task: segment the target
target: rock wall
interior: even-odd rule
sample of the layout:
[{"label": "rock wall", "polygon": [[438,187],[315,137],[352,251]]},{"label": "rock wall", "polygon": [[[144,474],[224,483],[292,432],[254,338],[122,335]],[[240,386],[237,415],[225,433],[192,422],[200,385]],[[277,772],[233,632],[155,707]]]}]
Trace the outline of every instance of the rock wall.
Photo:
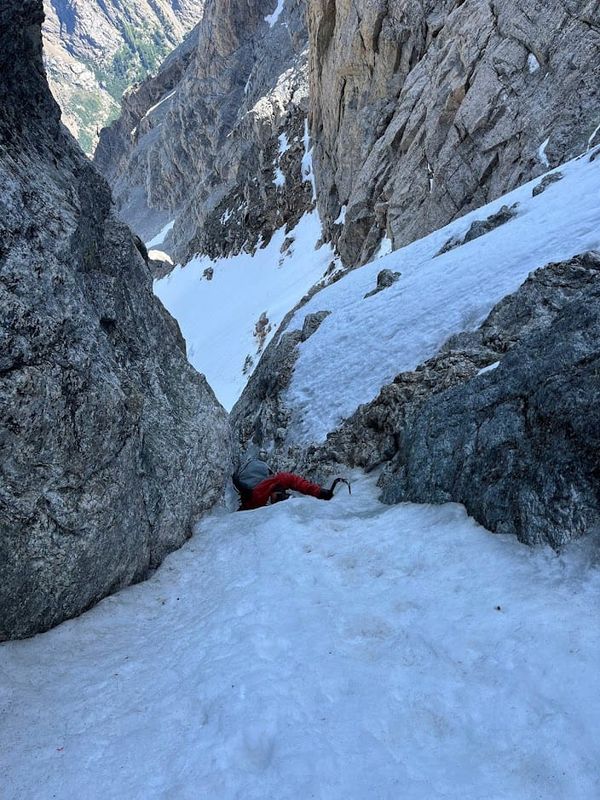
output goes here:
[{"label": "rock wall", "polygon": [[3,191],[0,200],[0,411],[0,639],[31,635],[79,613],[110,592],[139,579],[186,539],[196,516],[219,500],[229,468],[229,434],[226,416],[203,377],[189,366],[178,326],[152,294],[150,273],[127,227],[114,217],[109,189],[60,124],[60,112],[48,89],[42,65],[42,0],[7,0],[0,10],[0,172]]},{"label": "rock wall", "polygon": [[[395,250],[485,203],[583,150],[599,124],[600,50],[600,7],[596,0],[494,0],[390,1],[386,0],[309,0],[311,130],[315,143],[315,166],[319,210],[327,237],[334,241],[346,266],[367,262],[385,235],[391,239]],[[345,222],[338,222],[341,208],[345,206]]]},{"label": "rock wall", "polygon": [[385,502],[461,502],[478,521],[494,532],[515,534],[527,544],[550,543],[555,548],[600,524],[600,494],[598,490],[600,429],[600,254],[588,253],[563,263],[552,264],[533,273],[518,291],[499,302],[479,330],[451,337],[439,354],[413,372],[401,374],[370,403],[360,407],[344,425],[329,436],[325,447],[310,454],[308,460],[350,464],[370,469],[383,464],[387,467],[380,481]]},{"label": "rock wall", "polygon": [[286,331],[287,324],[293,313],[293,309],[285,318],[276,334],[267,347],[240,398],[231,411],[230,419],[239,453],[268,450],[278,461],[278,469],[292,468],[299,457],[303,460],[304,454],[286,446],[285,442],[291,414],[284,401],[284,394],[289,385],[298,355],[298,346],[312,335],[330,312],[324,311],[307,315],[301,330]]},{"label": "rock wall", "polygon": [[156,232],[161,223],[176,220],[166,248],[182,262],[198,251],[214,257],[254,249],[260,241],[266,244],[275,230],[283,225],[293,226],[314,201],[304,124],[308,116],[307,39],[303,0],[288,0],[278,17],[275,0],[262,0],[249,4],[240,0],[210,0],[195,34],[196,42],[191,55],[179,48],[164,67],[180,64],[180,74],[174,81],[163,71],[125,98],[122,117],[103,133],[94,161],[112,185],[121,216],[145,238]]}]

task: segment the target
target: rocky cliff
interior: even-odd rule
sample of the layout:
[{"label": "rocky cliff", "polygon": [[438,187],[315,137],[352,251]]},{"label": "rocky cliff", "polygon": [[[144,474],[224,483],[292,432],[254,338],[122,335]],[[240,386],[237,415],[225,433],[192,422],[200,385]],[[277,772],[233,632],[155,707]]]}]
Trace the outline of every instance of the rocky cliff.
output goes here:
[{"label": "rocky cliff", "polygon": [[50,86],[62,110],[63,122],[76,137],[85,151],[91,154],[97,141],[98,130],[117,115],[122,94],[133,83],[156,69],[168,53],[180,43],[186,34],[200,19],[204,3],[199,0],[134,0],[124,3],[114,0],[100,3],[89,0],[44,0],[46,19],[43,26],[45,60]]},{"label": "rocky cliff", "polygon": [[[157,221],[176,220],[170,245],[180,260],[199,250],[212,256],[236,251],[248,236],[248,247],[268,238],[274,224],[305,209],[307,199],[288,178],[301,172],[302,148],[291,149],[278,164],[277,137],[285,132],[287,142],[297,142],[308,111],[318,202],[325,238],[333,242],[347,267],[366,262],[384,241],[393,250],[480,206],[583,149],[596,133],[599,78],[600,12],[596,2],[508,0],[501,2],[388,2],[367,0],[356,3],[309,0],[306,32],[303,0],[286,3],[278,16],[269,1],[248,5],[211,0],[199,31],[199,45],[180,83],[160,80],[124,102],[123,117],[105,137],[97,163],[115,189],[122,216],[144,234],[144,217],[156,231]],[[273,166],[282,167],[286,187],[274,192]],[[148,208],[163,212],[149,217]],[[306,89],[306,57],[310,88]]]},{"label": "rocky cliff", "polygon": [[390,2],[386,0],[309,0],[311,131],[315,143],[315,170],[320,212],[326,235],[334,241],[347,266],[368,261],[385,236],[395,249],[480,206],[582,150],[594,133],[598,138],[600,70],[600,6],[596,0],[492,0],[438,0]]},{"label": "rocky cliff", "polygon": [[177,50],[156,76],[124,99],[122,117],[103,133],[94,161],[112,185],[122,218],[130,223],[144,237],[150,236],[163,222],[176,221],[169,240],[170,250],[182,261],[199,251],[214,257],[251,249],[269,240],[274,230],[285,225],[292,227],[313,201],[306,120],[308,115],[307,38],[302,0],[289,0],[281,10],[273,0],[253,2],[211,0],[195,33],[196,41],[192,53],[186,45]]},{"label": "rocky cliff", "polygon": [[[555,548],[594,529],[600,521],[600,339],[600,254],[589,253],[566,263],[554,264],[532,275],[519,292],[501,302],[475,336],[461,335],[449,343],[439,361],[426,367],[436,373],[432,393],[421,407],[408,410],[399,396],[410,397],[400,378],[388,395],[396,409],[395,433],[399,451],[382,481],[385,501],[445,502],[450,499],[464,504],[468,512],[493,532],[513,533],[528,544],[550,543]],[[498,366],[452,388],[441,388],[453,382],[452,375],[479,362],[485,350]]]},{"label": "rocky cliff", "polygon": [[112,214],[110,190],[60,123],[60,112],[49,91],[42,66],[42,0],[7,0],[0,10],[0,172],[2,176],[0,227],[0,405],[2,412],[0,438],[0,639],[27,636],[75,615],[110,592],[139,579],[188,537],[196,515],[219,500],[228,468],[229,436],[226,416],[203,377],[189,366],[178,326],[152,295],[150,274],[129,230]]}]

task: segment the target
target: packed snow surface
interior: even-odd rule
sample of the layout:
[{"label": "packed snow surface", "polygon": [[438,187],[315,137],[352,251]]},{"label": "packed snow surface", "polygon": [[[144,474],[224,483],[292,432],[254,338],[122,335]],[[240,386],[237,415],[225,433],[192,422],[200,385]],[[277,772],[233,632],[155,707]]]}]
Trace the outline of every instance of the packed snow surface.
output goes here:
[{"label": "packed snow surface", "polygon": [[[178,267],[165,278],[155,282],[153,290],[178,321],[187,343],[188,358],[195,368],[204,374],[222,404],[229,410],[241,394],[251,368],[244,369],[248,355],[256,365],[262,351],[287,313],[322,276],[333,258],[330,246],[315,247],[322,233],[317,211],[305,215],[289,234],[282,227],[274,234],[269,243],[252,254],[245,253],[213,261],[206,257],[193,258],[187,265]],[[270,327],[263,342],[256,336],[256,325],[263,311],[267,316]],[[282,254],[281,250],[286,237],[292,244]],[[206,268],[214,271],[210,281],[204,275]]]},{"label": "packed snow surface", "polygon": [[[299,356],[285,400],[293,415],[288,432],[289,442],[319,442],[361,404],[369,401],[399,373],[411,370],[434,355],[451,334],[479,326],[497,302],[518,288],[532,270],[591,249],[600,249],[600,157],[592,162],[588,154],[559,168],[565,179],[548,187],[542,194],[532,198],[532,189],[541,181],[540,177],[424,238],[347,274],[344,278],[316,294],[292,319],[287,330],[299,329],[308,313],[328,310],[332,312],[309,339],[299,346]],[[449,239],[462,239],[475,220],[484,220],[505,205],[517,204],[517,217],[490,232],[444,254],[436,256]],[[399,281],[367,299],[363,296],[376,287],[377,274],[384,267],[402,273]]]},{"label": "packed snow surface", "polygon": [[572,545],[560,556],[548,549],[530,550],[511,537],[490,534],[470,520],[460,506],[382,506],[370,480],[360,479],[350,497],[342,491],[329,503],[303,497],[245,514],[218,513],[204,520],[195,536],[147,581],[111,596],[86,614],[34,639],[0,645],[0,782],[2,800],[198,800],[433,800],[591,800],[600,796],[600,752],[599,629],[600,572],[592,538]]}]

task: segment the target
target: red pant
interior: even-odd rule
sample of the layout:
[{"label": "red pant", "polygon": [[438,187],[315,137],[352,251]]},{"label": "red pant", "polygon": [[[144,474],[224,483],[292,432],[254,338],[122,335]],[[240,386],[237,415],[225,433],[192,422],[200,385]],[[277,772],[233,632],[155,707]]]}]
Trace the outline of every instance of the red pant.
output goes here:
[{"label": "red pant", "polygon": [[295,491],[318,498],[322,495],[322,487],[290,472],[281,472],[262,481],[254,488],[249,496],[242,499],[240,510],[248,510],[258,508],[267,505],[272,494],[289,490]]}]

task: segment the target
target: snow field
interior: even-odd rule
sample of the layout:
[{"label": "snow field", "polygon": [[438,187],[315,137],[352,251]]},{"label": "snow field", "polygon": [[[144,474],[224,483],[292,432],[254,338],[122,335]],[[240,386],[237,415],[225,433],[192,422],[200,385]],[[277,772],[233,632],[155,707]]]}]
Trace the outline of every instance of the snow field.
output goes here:
[{"label": "snow field", "polygon": [[[284,227],[278,230],[267,245],[252,255],[245,253],[215,261],[199,256],[183,267],[179,266],[165,278],[154,283],[154,292],[178,321],[187,343],[188,359],[196,369],[204,374],[221,403],[230,411],[248,380],[242,369],[249,354],[256,364],[260,355],[254,331],[260,315],[266,312],[271,328],[264,342],[265,347],[286,314],[323,275],[333,257],[330,246],[323,246],[315,251],[315,246],[322,233],[317,211],[305,215],[289,234],[294,240],[288,252],[281,254],[281,247],[286,237]],[[203,279],[203,271],[210,267],[215,271],[212,280]]]},{"label": "snow field", "polygon": [[573,544],[560,557],[548,549],[530,550],[511,537],[491,535],[468,518],[461,506],[380,505],[371,478],[354,483],[352,497],[342,491],[329,503],[303,497],[252,512],[229,514],[222,510],[203,520],[195,536],[146,582],[119,592],[83,615],[33,639],[0,645],[0,780],[2,800],[166,800],[371,800],[459,800],[588,800],[600,796],[600,693],[598,689],[600,576],[597,538]]},{"label": "snow field", "polygon": [[[564,260],[589,249],[600,249],[600,158],[591,163],[586,155],[559,168],[565,177],[534,198],[531,189],[541,181],[541,177],[412,244],[387,255],[383,240],[383,256],[355,271],[315,295],[292,319],[287,330],[301,329],[306,314],[326,310],[332,312],[309,339],[299,346],[299,355],[285,400],[293,414],[287,437],[290,443],[320,442],[361,404],[368,402],[399,373],[411,370],[435,354],[452,333],[477,328],[500,299],[519,288],[530,272],[549,263]],[[518,203],[517,217],[494,230],[440,256],[435,256],[449,239],[461,239],[475,220],[484,220],[505,205]],[[378,272],[385,267],[402,273],[400,279],[390,287],[365,300],[364,295],[375,287]]]}]

